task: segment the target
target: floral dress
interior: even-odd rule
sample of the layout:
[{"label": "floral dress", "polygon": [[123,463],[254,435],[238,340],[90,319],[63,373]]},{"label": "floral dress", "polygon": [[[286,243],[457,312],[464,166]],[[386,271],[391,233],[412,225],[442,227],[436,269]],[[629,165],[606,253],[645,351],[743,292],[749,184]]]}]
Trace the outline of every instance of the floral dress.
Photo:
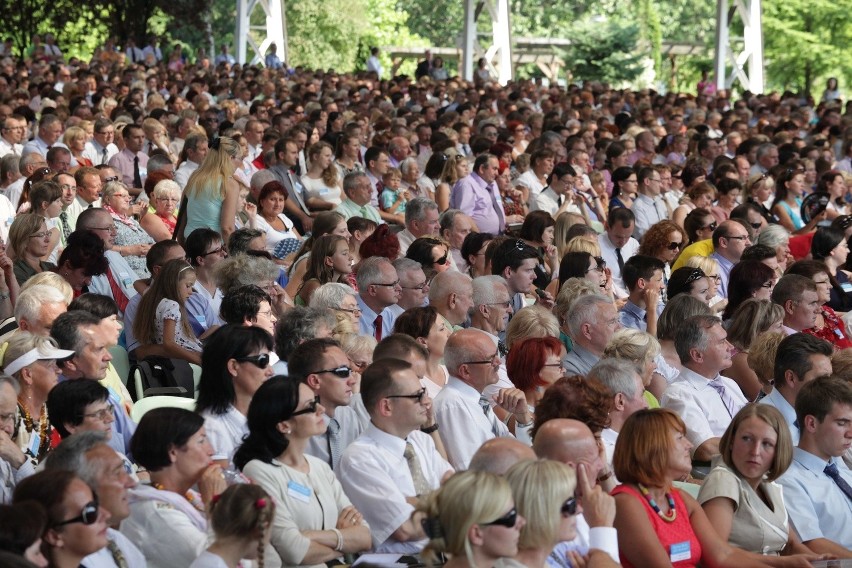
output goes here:
[{"label": "floral dress", "polygon": [[[151,236],[131,217],[121,217],[113,214],[114,223],[117,230],[115,241],[115,246],[131,246],[139,244],[148,244],[153,245],[155,242]],[[129,255],[124,257],[128,264],[134,271],[139,279],[145,279],[151,276],[147,268],[145,256]]]},{"label": "floral dress", "polygon": [[174,340],[176,344],[188,350],[201,353],[202,349],[202,345],[196,337],[186,335],[181,324],[182,320],[182,316],[179,304],[173,300],[163,298],[157,306],[156,314],[154,344],[163,345],[164,327],[165,320],[173,320],[175,323],[175,336]]}]

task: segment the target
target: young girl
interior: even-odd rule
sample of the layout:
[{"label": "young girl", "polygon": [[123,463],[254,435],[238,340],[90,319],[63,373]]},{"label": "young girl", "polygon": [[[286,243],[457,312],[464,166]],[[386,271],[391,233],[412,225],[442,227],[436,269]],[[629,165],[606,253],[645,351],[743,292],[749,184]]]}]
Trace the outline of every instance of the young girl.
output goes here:
[{"label": "young girl", "polygon": [[271,523],[274,516],[275,505],[267,492],[258,485],[246,484],[236,484],[228,488],[220,496],[215,497],[210,507],[210,523],[215,534],[215,542],[191,564],[189,568],[236,568],[242,559],[257,559],[256,565],[260,568],[264,568],[264,549],[269,539]]},{"label": "young girl", "polygon": [[316,289],[323,284],[330,282],[348,283],[346,276],[352,272],[352,260],[350,254],[348,239],[338,235],[325,235],[316,240],[305,275],[304,282],[297,293],[296,303],[302,305],[309,305],[311,296]]},{"label": "young girl", "polygon": [[[167,263],[155,279],[141,301],[133,327],[134,333],[141,345],[162,345],[167,357],[186,360],[197,365],[201,364],[202,345],[191,329],[185,306],[186,300],[192,295],[196,277],[195,270],[184,259],[176,259]],[[218,326],[211,326],[211,332]]]},{"label": "young girl", "polygon": [[401,190],[400,186],[402,178],[401,172],[395,168],[391,168],[382,178],[384,188],[381,194],[381,205],[383,210],[389,213],[400,215],[404,215],[407,201],[405,196],[406,190]]}]

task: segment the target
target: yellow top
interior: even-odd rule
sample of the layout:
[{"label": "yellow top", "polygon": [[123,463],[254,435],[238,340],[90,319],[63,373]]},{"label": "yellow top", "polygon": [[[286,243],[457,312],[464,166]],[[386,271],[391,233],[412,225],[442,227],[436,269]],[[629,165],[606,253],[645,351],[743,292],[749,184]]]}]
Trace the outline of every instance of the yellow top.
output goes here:
[{"label": "yellow top", "polygon": [[708,239],[694,243],[686,247],[677,259],[672,267],[673,270],[686,266],[687,261],[694,256],[710,256],[714,251],[712,240]]}]

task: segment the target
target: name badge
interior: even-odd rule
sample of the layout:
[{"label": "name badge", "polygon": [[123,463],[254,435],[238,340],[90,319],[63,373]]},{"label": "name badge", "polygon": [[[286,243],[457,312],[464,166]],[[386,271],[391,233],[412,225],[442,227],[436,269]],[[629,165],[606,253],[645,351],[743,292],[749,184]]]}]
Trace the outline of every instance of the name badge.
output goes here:
[{"label": "name badge", "polygon": [[852,282],[845,282],[841,284],[841,287],[845,293],[852,293]]},{"label": "name badge", "polygon": [[109,392],[109,400],[115,405],[120,405],[121,401],[119,394],[111,387],[107,387],[107,388]]},{"label": "name badge", "polygon": [[289,496],[301,502],[308,503],[312,493],[311,489],[293,481],[289,481],[287,485],[287,491]]},{"label": "name badge", "polygon": [[206,328],[207,326],[206,320],[205,316],[201,315],[195,317],[197,321],[200,326]]},{"label": "name badge", "polygon": [[688,560],[691,558],[691,545],[689,541],[673,544],[670,546],[670,561],[673,563]]},{"label": "name badge", "polygon": [[28,446],[27,453],[34,458],[38,456],[40,444],[40,435],[34,431],[31,436],[30,442]]},{"label": "name badge", "polygon": [[133,280],[128,273],[120,273],[119,278],[124,288],[128,288],[132,286],[133,282]]}]

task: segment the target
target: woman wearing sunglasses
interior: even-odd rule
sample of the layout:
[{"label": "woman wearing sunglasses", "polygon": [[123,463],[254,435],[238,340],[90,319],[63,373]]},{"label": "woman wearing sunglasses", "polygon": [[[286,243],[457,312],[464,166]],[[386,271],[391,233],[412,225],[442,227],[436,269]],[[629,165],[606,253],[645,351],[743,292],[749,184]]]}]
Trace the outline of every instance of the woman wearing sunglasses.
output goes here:
[{"label": "woman wearing sunglasses", "polygon": [[51,470],[38,473],[23,480],[15,490],[14,503],[38,502],[47,513],[47,525],[42,536],[42,551],[49,561],[49,566],[59,568],[78,568],[87,556],[95,553],[108,545],[107,530],[110,513],[99,505],[97,497],[89,486],[72,472],[60,470]]},{"label": "woman wearing sunglasses", "polygon": [[626,568],[653,566],[695,567],[699,564],[727,568],[744,568],[752,566],[767,566],[754,555],[733,547],[721,539],[697,501],[687,493],[673,487],[673,481],[687,477],[692,468],[691,453],[692,445],[686,437],[686,427],[676,413],[666,409],[647,409],[638,411],[627,419],[620,432],[613,459],[614,474],[623,483],[612,491],[617,509],[614,526],[617,530],[621,564]]},{"label": "woman wearing sunglasses", "polygon": [[587,252],[567,252],[563,257],[560,264],[559,273],[559,287],[560,291],[566,281],[571,278],[581,278],[587,280],[598,287],[599,293],[608,296],[612,296],[607,290],[608,279],[607,275],[606,264],[602,257],[593,255]]},{"label": "woman wearing sunglasses", "polygon": [[414,240],[409,247],[405,256],[420,263],[426,277],[427,281],[431,281],[438,273],[448,271],[451,267],[451,260],[449,250],[449,245],[441,239],[432,237],[422,237]]},{"label": "woman wearing sunglasses", "polygon": [[214,451],[207,437],[203,418],[194,412],[178,408],[163,407],[151,410],[142,417],[130,445],[132,454],[137,464],[148,471],[151,485],[140,485],[130,490],[130,516],[122,522],[121,532],[137,546],[147,559],[149,568],[167,568],[189,565],[206,549],[208,528],[206,512],[215,495],[221,494],[227,486],[221,466],[212,461]]},{"label": "woman wearing sunglasses", "polygon": [[[637,254],[649,256],[656,258],[664,263],[663,280],[667,286],[672,274],[672,264],[686,245],[684,230],[672,221],[664,220],[651,226],[646,232],[638,249]],[[661,306],[665,305],[666,297],[661,297]]]},{"label": "woman wearing sunglasses", "polygon": [[526,522],[515,507],[510,486],[505,479],[491,473],[472,471],[459,472],[449,478],[438,490],[419,500],[416,514],[423,514],[422,524],[429,540],[422,553],[423,558],[427,565],[439,564],[440,554],[449,555],[449,560],[444,564],[445,568],[492,568],[498,560],[517,556],[520,533]]},{"label": "woman wearing sunglasses", "polygon": [[247,417],[249,404],[254,394],[260,386],[274,374],[269,358],[273,346],[272,337],[260,327],[228,324],[219,329],[211,336],[206,344],[201,357],[202,369],[195,411],[204,418],[208,438],[215,452],[212,458],[224,468],[233,469],[232,459],[244,436],[248,434]]},{"label": "woman wearing sunglasses", "polygon": [[576,533],[577,515],[582,512],[575,494],[577,487],[575,471],[565,464],[550,460],[533,461],[528,460],[517,463],[508,470],[506,478],[511,488],[517,512],[526,522],[521,528],[517,556],[503,561],[502,566],[509,568],[543,568],[548,565],[548,557],[559,542],[574,540]]},{"label": "woman wearing sunglasses", "polygon": [[[689,246],[703,241],[709,241],[718,224],[709,209],[699,208],[690,212],[686,217],[684,221],[684,228]],[[712,253],[712,243],[707,243],[711,246],[708,249],[708,254]]]},{"label": "woman wearing sunglasses", "polygon": [[248,408],[249,433],[234,456],[234,462],[247,477],[267,491],[277,504],[271,538],[272,546],[282,566],[309,566],[322,568],[326,562],[340,558],[343,554],[360,552],[371,548],[370,531],[359,512],[354,509],[333,472],[326,462],[306,454],[305,449],[311,437],[325,433],[324,409],[315,393],[304,383],[280,375],[267,380],[257,391]]}]

